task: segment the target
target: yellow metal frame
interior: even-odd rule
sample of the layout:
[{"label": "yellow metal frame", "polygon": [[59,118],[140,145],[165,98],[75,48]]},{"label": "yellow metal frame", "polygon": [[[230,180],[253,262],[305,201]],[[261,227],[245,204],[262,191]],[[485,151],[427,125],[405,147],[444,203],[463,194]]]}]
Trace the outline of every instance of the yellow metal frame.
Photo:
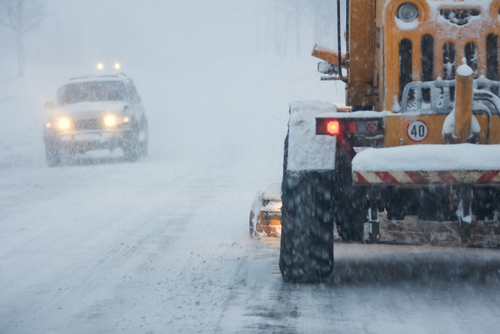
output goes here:
[{"label": "yellow metal frame", "polygon": [[[483,19],[476,20],[464,26],[459,27],[437,18],[431,17],[430,7],[426,1],[412,0],[397,0],[393,1],[377,0],[377,23],[382,23],[376,27],[383,31],[383,44],[384,50],[375,53],[376,57],[376,74],[385,71],[384,75],[385,79],[376,91],[379,97],[375,105],[375,110],[391,110],[394,97],[399,95],[399,44],[401,40],[406,39],[411,40],[413,57],[412,63],[413,81],[421,81],[421,37],[427,34],[434,36],[434,80],[443,76],[443,67],[442,50],[445,43],[452,42],[456,45],[456,68],[461,64],[461,60],[464,55],[464,48],[467,43],[472,42],[476,44],[478,52],[478,76],[486,75],[486,38],[491,32],[500,36],[500,22],[498,18],[498,13],[500,6],[499,2],[490,7],[489,13],[481,13]],[[418,25],[415,29],[407,30],[398,29],[395,19],[399,6],[405,3],[413,3],[419,10]],[[434,0],[427,0],[442,9],[482,9],[476,5],[472,5],[465,1],[457,1],[452,3]]]},{"label": "yellow metal frame", "polygon": [[[412,81],[421,81],[421,37],[430,34],[434,39],[434,80],[443,77],[443,46],[450,41],[456,46],[455,69],[460,66],[466,43],[475,42],[478,54],[478,77],[486,74],[486,37],[490,34],[496,34],[500,39],[500,22],[499,17],[500,1],[493,1],[487,14],[476,2],[472,4],[464,0],[451,1],[429,0],[350,0],[349,25],[349,53],[341,56],[349,61],[349,76],[346,88],[346,106],[372,106],[375,111],[392,110],[395,96],[400,102],[399,89],[400,68],[399,61],[399,43],[406,38],[412,42]],[[420,144],[443,144],[442,128],[446,115],[427,115],[396,114],[386,117],[385,134],[385,147]],[[439,9],[477,9],[481,11],[481,19],[474,20],[464,26],[459,27],[440,17]],[[418,24],[414,29],[405,30],[398,27],[396,20],[398,8],[405,3],[413,3],[419,9]],[[418,118],[428,124],[429,134],[423,141],[414,142],[407,135],[408,124]],[[315,46],[312,55],[338,65],[338,54],[332,50]],[[500,135],[499,131],[500,121],[498,115],[492,115],[489,144],[500,144]],[[480,143],[486,143],[487,118],[483,115],[476,115],[482,130],[480,134]],[[432,13],[429,4],[438,9]]]},{"label": "yellow metal frame", "polygon": [[[414,115],[416,114],[401,115],[393,114],[395,115],[390,115],[385,118],[385,129],[384,147],[392,147],[404,145],[431,144],[445,144],[442,134],[443,123],[447,115]],[[410,123],[419,120],[427,124],[429,131],[427,138],[425,140],[418,142],[413,141],[408,137],[407,130]],[[475,115],[482,130],[479,137],[481,145],[486,143],[487,115]],[[500,131],[490,131],[489,144],[500,144]],[[500,129],[500,117],[497,115],[492,115],[491,120],[491,129]]]}]

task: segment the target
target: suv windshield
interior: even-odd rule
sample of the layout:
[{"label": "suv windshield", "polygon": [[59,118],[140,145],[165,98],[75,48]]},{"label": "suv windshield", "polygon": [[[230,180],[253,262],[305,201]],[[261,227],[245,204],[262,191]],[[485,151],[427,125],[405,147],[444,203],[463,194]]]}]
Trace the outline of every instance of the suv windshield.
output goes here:
[{"label": "suv windshield", "polygon": [[126,92],[124,84],[122,82],[114,81],[100,81],[96,82],[87,82],[68,84],[60,88],[58,92],[58,101],[59,105],[63,106],[67,104],[72,104],[80,102],[109,101],[123,101],[126,97]]}]

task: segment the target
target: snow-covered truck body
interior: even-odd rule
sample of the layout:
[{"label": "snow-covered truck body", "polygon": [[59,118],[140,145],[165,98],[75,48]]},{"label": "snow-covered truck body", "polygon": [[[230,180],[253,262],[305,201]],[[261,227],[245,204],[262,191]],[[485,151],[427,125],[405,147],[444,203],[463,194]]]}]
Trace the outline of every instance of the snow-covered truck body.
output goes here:
[{"label": "snow-covered truck body", "polygon": [[344,241],[363,241],[363,225],[369,222],[369,241],[376,242],[379,237],[379,212],[386,211],[389,219],[403,219],[405,215],[417,215],[424,220],[456,220],[460,221],[462,242],[468,243],[472,213],[481,219],[492,218],[500,196],[500,90],[499,73],[500,0],[351,0],[347,2],[346,29],[346,52],[341,51],[341,10],[337,11],[338,35],[338,51],[315,46],[312,54],[326,62],[319,65],[318,70],[328,75],[324,80],[342,80],[346,85],[346,108],[327,103],[311,102],[292,103],[290,110],[289,130],[285,142],[284,169],[282,188],[282,231],[280,265],[283,278],[288,281],[315,281],[329,276],[333,268],[333,225],[334,221]]}]

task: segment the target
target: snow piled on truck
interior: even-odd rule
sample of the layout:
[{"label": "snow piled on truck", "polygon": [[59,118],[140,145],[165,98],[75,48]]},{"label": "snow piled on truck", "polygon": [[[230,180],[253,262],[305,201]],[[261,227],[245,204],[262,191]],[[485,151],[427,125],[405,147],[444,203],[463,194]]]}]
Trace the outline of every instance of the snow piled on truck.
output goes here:
[{"label": "snow piled on truck", "polygon": [[456,145],[415,145],[377,149],[375,148],[369,148],[357,154],[352,162],[352,168],[353,172],[380,171],[441,171],[464,170],[500,170],[500,145],[488,145],[458,144]]},{"label": "snow piled on truck", "polygon": [[281,184],[282,183],[278,182],[270,185],[263,194],[262,197],[264,200],[275,201],[281,201],[281,194],[282,196],[281,188]]},{"label": "snow piled on truck", "polygon": [[[449,134],[456,138],[455,133],[455,108],[448,114],[443,124],[442,131],[443,136]],[[472,114],[471,121],[471,135],[475,133],[477,134],[481,132],[481,128],[479,123],[476,117]],[[480,108],[486,113],[490,111],[483,105],[473,100],[473,110],[479,110]]]},{"label": "snow piled on truck", "polygon": [[291,103],[290,108],[289,133],[288,150],[287,170],[292,172],[307,171],[318,171],[331,170],[335,169],[335,157],[336,137],[323,135],[323,136],[316,135],[316,117],[335,117],[337,114],[337,109],[335,105],[330,103],[317,101],[299,101]]}]

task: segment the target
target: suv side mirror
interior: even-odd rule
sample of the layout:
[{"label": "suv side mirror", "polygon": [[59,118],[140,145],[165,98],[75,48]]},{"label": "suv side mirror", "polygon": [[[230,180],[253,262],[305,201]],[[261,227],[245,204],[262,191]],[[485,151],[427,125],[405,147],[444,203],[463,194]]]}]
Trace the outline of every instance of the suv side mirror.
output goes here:
[{"label": "suv side mirror", "polygon": [[329,75],[336,74],[338,74],[339,73],[338,66],[330,63],[328,62],[319,62],[317,68],[318,72]]},{"label": "suv side mirror", "polygon": [[55,103],[52,101],[47,101],[46,103],[45,101],[44,108],[48,110],[52,110],[56,108]]}]

